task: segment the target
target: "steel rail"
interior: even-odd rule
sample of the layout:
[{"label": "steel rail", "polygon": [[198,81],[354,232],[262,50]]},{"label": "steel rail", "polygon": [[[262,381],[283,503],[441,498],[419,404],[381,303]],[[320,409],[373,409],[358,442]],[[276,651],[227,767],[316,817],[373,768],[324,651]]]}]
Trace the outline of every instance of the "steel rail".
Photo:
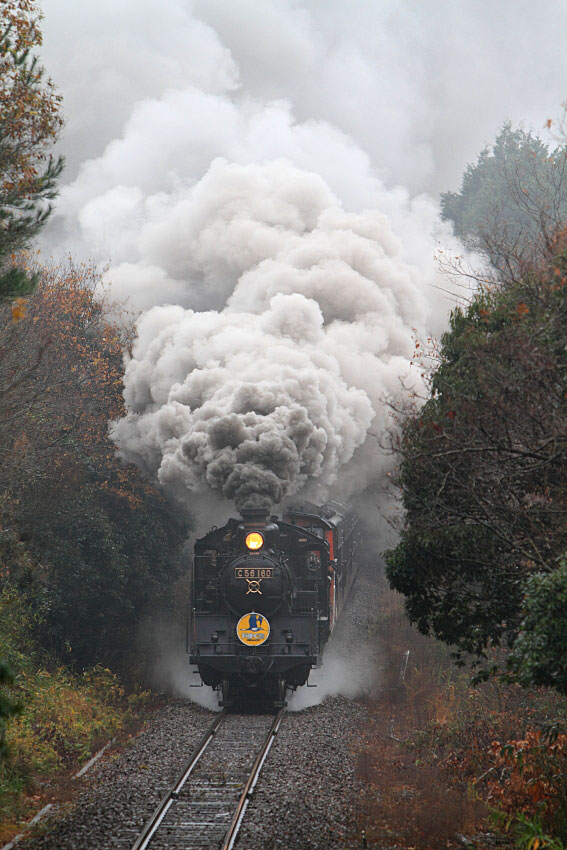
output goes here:
[{"label": "steel rail", "polygon": [[238,834],[246,809],[254,791],[261,770],[281,725],[285,711],[285,706],[278,713],[268,733],[263,746],[254,763],[238,803],[230,825],[222,844],[221,850],[231,850]]},{"label": "steel rail", "polygon": [[226,717],[226,710],[223,710],[215,719],[195,749],[174,786],[163,798],[147,823],[133,846],[131,850],[145,850],[172,804],[175,800],[186,781],[222,724]]}]

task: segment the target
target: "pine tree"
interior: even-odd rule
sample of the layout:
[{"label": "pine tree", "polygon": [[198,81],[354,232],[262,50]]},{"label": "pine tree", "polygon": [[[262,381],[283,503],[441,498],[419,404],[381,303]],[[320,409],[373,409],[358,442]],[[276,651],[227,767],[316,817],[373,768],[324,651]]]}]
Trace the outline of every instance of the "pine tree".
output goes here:
[{"label": "pine tree", "polygon": [[447,192],[441,195],[442,217],[452,221],[455,232],[465,246],[484,255],[505,281],[522,279],[525,271],[533,262],[549,259],[554,249],[554,236],[567,219],[567,146],[564,141],[552,150],[537,137],[506,122],[491,147],[483,148],[474,165],[469,164],[464,174],[459,193]]},{"label": "pine tree", "polygon": [[45,78],[44,69],[31,51],[42,44],[39,22],[40,16],[33,0],[4,0],[0,28],[0,300],[9,300],[29,294],[35,286],[34,276],[17,266],[15,253],[26,246],[45,223],[51,211],[50,201],[55,197],[57,180],[63,167],[63,158],[53,158],[49,151],[62,126],[60,111],[61,99],[50,80]]}]

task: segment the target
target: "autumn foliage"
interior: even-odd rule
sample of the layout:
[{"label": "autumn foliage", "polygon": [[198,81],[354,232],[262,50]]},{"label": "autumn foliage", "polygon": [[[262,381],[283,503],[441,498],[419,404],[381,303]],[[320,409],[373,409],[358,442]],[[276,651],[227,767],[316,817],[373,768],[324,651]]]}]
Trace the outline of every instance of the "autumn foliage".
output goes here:
[{"label": "autumn foliage", "polygon": [[[0,528],[4,528],[4,573],[12,584],[29,589],[35,597],[43,638],[56,652],[83,665],[103,661],[119,668],[129,668],[136,653],[136,631],[153,606],[172,605],[172,587],[181,566],[178,555],[186,533],[186,522],[157,489],[142,478],[136,468],[122,466],[108,435],[108,422],[123,414],[122,383],[123,353],[132,332],[122,323],[115,322],[96,292],[97,274],[91,267],[70,265],[39,270],[39,287],[29,299],[25,316],[14,324],[7,304],[0,319],[0,357],[3,367],[0,380]],[[25,550],[32,564],[23,568],[8,544],[8,532]]]},{"label": "autumn foliage", "polygon": [[[558,734],[557,727],[545,731],[533,730],[527,731],[524,738],[509,741],[504,745],[495,740],[491,748],[494,762],[488,787],[488,798],[506,818],[499,819],[507,830],[526,837],[525,846],[532,850],[547,846],[551,835],[564,842],[567,838],[567,734]],[[531,842],[528,830],[534,834]]]},{"label": "autumn foliage", "polygon": [[490,780],[490,798],[509,813],[521,811],[527,813],[545,810],[546,819],[553,820],[561,805],[567,806],[567,734],[544,735],[541,731],[527,731],[523,739],[509,741],[504,745],[496,740],[491,747],[495,763],[493,776],[505,775],[506,780],[503,784],[497,777]]},{"label": "autumn foliage", "polygon": [[[2,0],[0,23],[0,300],[24,296],[33,289],[35,282],[15,260],[14,252],[27,245],[45,222],[51,211],[50,202],[56,195],[56,183],[63,166],[62,157],[52,157],[51,150],[62,127],[61,98],[51,80],[45,77],[44,70],[34,52],[42,43],[39,8],[34,0]],[[16,318],[24,307],[21,303],[16,306]]]},{"label": "autumn foliage", "polygon": [[[37,279],[37,287],[15,317],[13,303],[0,301],[0,686],[0,819],[12,817],[33,774],[54,774],[85,758],[103,735],[113,734],[131,716],[123,692],[116,701],[107,687],[119,687],[112,674],[89,674],[88,669],[103,664],[132,686],[150,671],[138,639],[143,631],[147,650],[156,620],[171,617],[176,605],[175,584],[188,566],[180,555],[188,530],[187,518],[132,466],[122,465],[108,434],[109,421],[124,414],[122,391],[123,357],[131,340],[132,328],[126,317],[112,313],[99,293],[99,276],[94,267],[69,263],[58,266],[25,265],[23,272]],[[178,635],[182,646],[184,623],[181,619]]]},{"label": "autumn foliage", "polygon": [[62,126],[61,99],[50,79],[44,79],[44,72],[33,52],[42,42],[37,4],[31,0],[5,0],[2,4],[2,23],[0,31],[0,156],[0,203],[3,208],[10,207],[20,198],[32,199],[45,184],[50,149]]}]

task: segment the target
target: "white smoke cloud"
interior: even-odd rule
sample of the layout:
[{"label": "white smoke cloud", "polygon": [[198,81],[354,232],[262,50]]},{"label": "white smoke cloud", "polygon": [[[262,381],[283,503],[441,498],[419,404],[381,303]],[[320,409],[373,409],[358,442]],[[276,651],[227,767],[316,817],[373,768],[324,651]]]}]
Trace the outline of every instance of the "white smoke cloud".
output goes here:
[{"label": "white smoke cloud", "polygon": [[418,190],[442,188],[460,176],[465,162],[475,155],[506,117],[541,128],[546,118],[555,116],[564,97],[566,62],[563,47],[567,10],[562,0],[543,0],[537,5],[524,0],[466,0],[451,4],[438,0],[381,0],[357,0],[356,6],[344,0],[164,0],[81,0],[44,0],[45,64],[65,95],[68,120],[67,138],[73,178],[79,161],[99,156],[110,141],[119,137],[136,103],[191,86],[208,94],[232,94],[234,102],[289,100],[300,121],[323,120],[357,140],[378,168],[389,172],[389,180]]},{"label": "white smoke cloud", "polygon": [[[464,167],[508,118],[540,129],[548,117],[556,117],[565,96],[566,60],[562,35],[567,27],[567,6],[560,0],[545,0],[537,5],[521,0],[468,0],[452,5],[438,0],[358,1],[355,8],[345,0],[209,0],[81,0],[41,0],[45,15],[43,61],[64,94],[67,125],[61,145],[68,162],[66,182],[45,244],[58,255],[68,250],[106,263],[139,262],[145,222],[200,180],[216,156],[247,165],[284,157],[297,167],[318,172],[349,211],[377,208],[388,214],[400,185],[413,195],[456,187]],[[410,231],[405,241],[411,243],[416,233]]]},{"label": "white smoke cloud", "polygon": [[348,3],[344,0],[96,0],[43,0],[45,41],[43,61],[65,94],[68,123],[62,143],[70,166],[45,243],[56,254],[68,252],[109,265],[104,287],[139,316],[138,337],[124,379],[129,416],[112,428],[122,452],[187,500],[212,490],[243,505],[253,497],[277,502],[285,493],[325,494],[330,487],[345,496],[378,482],[388,463],[376,452],[376,440],[387,426],[382,399],[396,391],[412,354],[412,330],[440,332],[448,314],[434,260],[437,247],[459,250],[428,191],[455,186],[464,166],[508,117],[541,126],[562,101],[566,62],[562,40],[567,10],[561,0],[544,0],[544,8],[516,0],[465,0],[457,5],[425,0]]},{"label": "white smoke cloud", "polygon": [[[168,262],[178,276],[187,275],[187,302],[211,289],[223,309],[198,312],[178,305],[158,306],[139,317],[136,342],[125,375],[125,399],[130,414],[113,425],[112,434],[126,460],[134,461],[184,501],[189,503],[209,488],[241,507],[256,504],[278,505],[285,496],[299,493],[315,500],[325,499],[331,487],[345,497],[380,478],[386,461],[374,450],[371,464],[362,449],[372,428],[381,432],[385,426],[384,397],[394,392],[400,374],[408,371],[412,323],[424,326],[439,300],[429,278],[408,260],[402,241],[393,233],[387,217],[375,211],[347,214],[321,178],[281,162],[249,167],[216,160],[201,182],[155,225],[148,225],[145,241],[148,263]],[[175,250],[177,237],[186,236],[184,251]],[[191,269],[183,268],[184,257],[191,257]],[[190,281],[198,281],[196,296]]]}]

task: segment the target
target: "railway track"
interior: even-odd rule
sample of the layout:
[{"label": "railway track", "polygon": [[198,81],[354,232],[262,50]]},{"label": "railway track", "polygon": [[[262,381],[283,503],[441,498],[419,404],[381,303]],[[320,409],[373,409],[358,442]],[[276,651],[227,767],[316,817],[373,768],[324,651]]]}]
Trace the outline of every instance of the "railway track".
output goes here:
[{"label": "railway track", "polygon": [[133,846],[133,850],[229,850],[233,846],[249,800],[253,792],[262,767],[281,724],[285,709],[281,709],[275,718],[268,715],[233,715],[223,711],[213,722],[195,749],[175,784],[163,799]]}]

